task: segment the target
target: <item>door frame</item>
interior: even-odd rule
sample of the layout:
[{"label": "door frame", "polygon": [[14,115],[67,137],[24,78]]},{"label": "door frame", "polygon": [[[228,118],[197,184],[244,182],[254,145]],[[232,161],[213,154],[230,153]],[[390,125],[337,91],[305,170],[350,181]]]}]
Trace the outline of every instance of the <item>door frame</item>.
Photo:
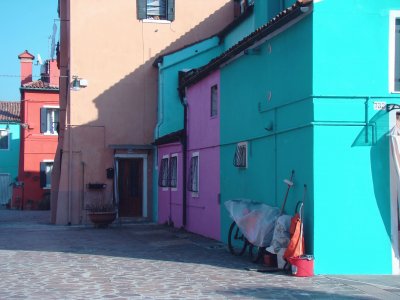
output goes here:
[{"label": "door frame", "polygon": [[114,176],[114,196],[116,200],[116,203],[119,204],[118,178],[118,160],[121,159],[142,159],[143,161],[143,167],[142,174],[143,178],[142,182],[143,182],[142,187],[143,191],[142,202],[142,217],[147,218],[148,216],[148,211],[147,207],[148,203],[147,186],[147,165],[148,155],[146,154],[115,154],[114,157],[114,171],[115,169]]}]

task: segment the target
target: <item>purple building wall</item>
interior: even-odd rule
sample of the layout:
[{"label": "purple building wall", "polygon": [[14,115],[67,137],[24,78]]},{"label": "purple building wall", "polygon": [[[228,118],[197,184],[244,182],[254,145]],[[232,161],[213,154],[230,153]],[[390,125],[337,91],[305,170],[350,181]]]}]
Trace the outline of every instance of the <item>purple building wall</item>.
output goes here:
[{"label": "purple building wall", "polygon": [[[219,83],[220,73],[217,71],[211,74],[206,78],[192,86],[188,90],[186,95],[188,104],[187,125],[188,147],[187,162],[188,170],[187,174],[190,174],[190,161],[194,153],[198,153],[199,157],[199,189],[198,193],[187,191],[187,224],[186,229],[192,232],[215,239],[220,240],[220,205],[219,201],[220,185],[220,150],[219,145],[220,141],[219,94]],[[211,86],[217,86],[217,112],[216,116],[211,116]]]}]

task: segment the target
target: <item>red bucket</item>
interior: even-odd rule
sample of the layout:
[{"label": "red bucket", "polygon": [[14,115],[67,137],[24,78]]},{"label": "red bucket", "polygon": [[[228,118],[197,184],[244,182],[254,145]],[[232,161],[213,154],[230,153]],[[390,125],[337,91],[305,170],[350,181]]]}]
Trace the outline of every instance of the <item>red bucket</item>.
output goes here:
[{"label": "red bucket", "polygon": [[303,256],[289,258],[289,261],[292,266],[292,275],[299,277],[310,277],[314,276],[314,257],[311,255],[301,255]]}]

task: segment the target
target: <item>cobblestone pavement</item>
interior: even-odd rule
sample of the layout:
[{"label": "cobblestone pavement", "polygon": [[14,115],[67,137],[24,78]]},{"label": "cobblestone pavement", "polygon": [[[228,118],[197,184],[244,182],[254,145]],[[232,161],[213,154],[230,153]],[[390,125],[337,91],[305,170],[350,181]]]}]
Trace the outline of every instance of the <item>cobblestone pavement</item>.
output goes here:
[{"label": "cobblestone pavement", "polygon": [[280,273],[262,273],[246,269],[256,267],[245,258],[233,257],[221,243],[182,231],[152,224],[132,224],[116,225],[106,229],[97,229],[87,226],[56,226],[48,224],[49,212],[27,212],[0,210],[0,299],[400,299],[400,286],[398,277],[389,276],[361,277],[335,277],[317,276],[310,278],[299,278]]}]

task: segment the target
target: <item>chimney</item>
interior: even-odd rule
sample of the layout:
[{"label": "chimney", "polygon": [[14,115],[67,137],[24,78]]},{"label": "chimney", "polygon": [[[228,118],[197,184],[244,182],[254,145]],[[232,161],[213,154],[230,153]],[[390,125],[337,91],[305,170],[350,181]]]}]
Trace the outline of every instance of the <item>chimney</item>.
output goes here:
[{"label": "chimney", "polygon": [[47,61],[48,65],[48,70],[49,82],[50,86],[59,86],[59,81],[60,71],[57,64],[57,60],[53,59]]},{"label": "chimney", "polygon": [[17,57],[20,59],[21,71],[21,86],[27,83],[32,82],[32,64],[35,57],[26,50]]}]

